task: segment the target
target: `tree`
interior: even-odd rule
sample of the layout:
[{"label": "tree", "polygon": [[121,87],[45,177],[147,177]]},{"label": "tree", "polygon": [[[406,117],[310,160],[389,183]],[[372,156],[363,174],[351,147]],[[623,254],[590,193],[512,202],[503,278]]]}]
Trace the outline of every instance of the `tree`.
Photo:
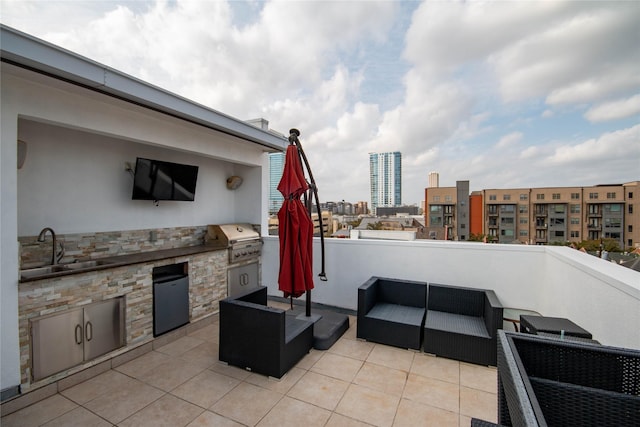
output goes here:
[{"label": "tree", "polygon": [[483,233],[471,233],[469,237],[468,241],[483,242],[486,235]]},{"label": "tree", "polygon": [[596,252],[600,250],[602,245],[602,249],[608,252],[620,252],[622,251],[617,240],[609,238],[604,239],[588,240],[584,240],[577,244],[578,249],[583,248],[588,252]]},{"label": "tree", "polygon": [[371,223],[367,224],[367,229],[370,230],[381,230],[383,229],[383,225],[382,223],[378,221],[379,222]]}]

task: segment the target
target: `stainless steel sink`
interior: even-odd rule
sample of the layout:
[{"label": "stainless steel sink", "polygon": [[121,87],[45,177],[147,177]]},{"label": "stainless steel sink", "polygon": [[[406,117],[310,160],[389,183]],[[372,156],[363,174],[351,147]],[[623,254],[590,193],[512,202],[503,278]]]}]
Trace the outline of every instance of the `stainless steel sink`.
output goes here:
[{"label": "stainless steel sink", "polygon": [[62,265],[51,265],[47,266],[22,270],[21,269],[20,274],[21,278],[31,278],[45,275],[67,270],[66,266]]},{"label": "stainless steel sink", "polygon": [[68,272],[77,271],[85,269],[88,269],[104,265],[110,264],[111,262],[100,260],[89,260],[91,261],[78,262],[63,264],[52,265],[40,267],[21,270],[20,275],[21,279],[30,279],[54,273],[67,271]]},{"label": "stainless steel sink", "polygon": [[110,264],[110,262],[108,262],[100,260],[90,260],[92,261],[76,262],[63,265],[68,269],[71,270],[76,270],[95,267]]}]

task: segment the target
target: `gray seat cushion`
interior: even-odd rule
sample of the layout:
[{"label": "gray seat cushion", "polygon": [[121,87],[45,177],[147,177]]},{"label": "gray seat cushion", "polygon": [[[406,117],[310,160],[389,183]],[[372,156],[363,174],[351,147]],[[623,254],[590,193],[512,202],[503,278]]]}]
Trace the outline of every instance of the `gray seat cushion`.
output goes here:
[{"label": "gray seat cushion", "polygon": [[421,327],[425,312],[425,308],[412,307],[394,304],[382,303],[377,303],[366,315],[366,317],[376,319]]},{"label": "gray seat cushion", "polygon": [[424,328],[475,336],[489,339],[491,338],[486,328],[483,318],[456,314],[437,311],[432,310],[428,310]]},{"label": "gray seat cushion", "polygon": [[310,321],[298,319],[292,316],[285,316],[285,343],[289,342],[295,338],[307,328],[312,322]]}]

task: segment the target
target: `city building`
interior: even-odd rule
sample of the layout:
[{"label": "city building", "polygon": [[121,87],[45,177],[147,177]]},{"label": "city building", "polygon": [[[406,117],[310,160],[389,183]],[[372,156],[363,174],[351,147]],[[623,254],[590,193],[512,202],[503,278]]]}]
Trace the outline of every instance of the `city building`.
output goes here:
[{"label": "city building", "polygon": [[[430,238],[437,239],[463,240],[472,234],[485,234],[488,241],[501,243],[562,244],[587,240],[614,239],[621,249],[640,247],[640,213],[634,203],[640,193],[640,180],[622,184],[600,185],[589,187],[568,187],[489,189],[473,192],[465,198],[463,189],[458,187],[425,188],[425,220]],[[460,203],[460,198],[464,199],[468,211],[460,210],[466,207]]]},{"label": "city building", "polygon": [[426,231],[429,239],[446,240],[467,240],[470,234],[470,212],[469,181],[457,181],[456,187],[432,187],[425,189],[425,209],[424,213],[425,217]]},{"label": "city building", "polygon": [[354,205],[354,212],[352,212],[356,215],[366,215],[369,213],[368,204],[366,201],[360,201],[355,204]]},{"label": "city building", "polygon": [[435,188],[439,187],[439,173],[437,172],[430,172],[428,176],[428,187],[431,188]]},{"label": "city building", "polygon": [[283,196],[277,188],[282,176],[285,162],[285,153],[280,152],[276,153],[269,154],[269,187],[268,210],[269,214],[272,215],[277,214],[284,200]]},{"label": "city building", "polygon": [[376,210],[376,216],[380,217],[385,216],[395,216],[400,214],[411,215],[418,215],[419,207],[415,206],[406,206],[384,207],[378,207]]},{"label": "city building", "polygon": [[371,203],[374,215],[378,207],[391,207],[402,205],[401,190],[402,186],[401,177],[401,152],[385,152],[383,153],[369,153],[370,167]]}]

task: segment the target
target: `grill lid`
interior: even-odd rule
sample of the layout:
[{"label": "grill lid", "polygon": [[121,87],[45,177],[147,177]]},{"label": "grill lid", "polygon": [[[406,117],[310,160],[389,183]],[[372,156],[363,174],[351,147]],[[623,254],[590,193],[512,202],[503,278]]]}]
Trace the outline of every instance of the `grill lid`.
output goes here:
[{"label": "grill lid", "polygon": [[255,231],[252,225],[247,223],[240,223],[236,224],[231,224],[209,225],[207,233],[207,243],[218,246],[224,247],[250,241],[254,241],[259,239],[259,233]]}]

